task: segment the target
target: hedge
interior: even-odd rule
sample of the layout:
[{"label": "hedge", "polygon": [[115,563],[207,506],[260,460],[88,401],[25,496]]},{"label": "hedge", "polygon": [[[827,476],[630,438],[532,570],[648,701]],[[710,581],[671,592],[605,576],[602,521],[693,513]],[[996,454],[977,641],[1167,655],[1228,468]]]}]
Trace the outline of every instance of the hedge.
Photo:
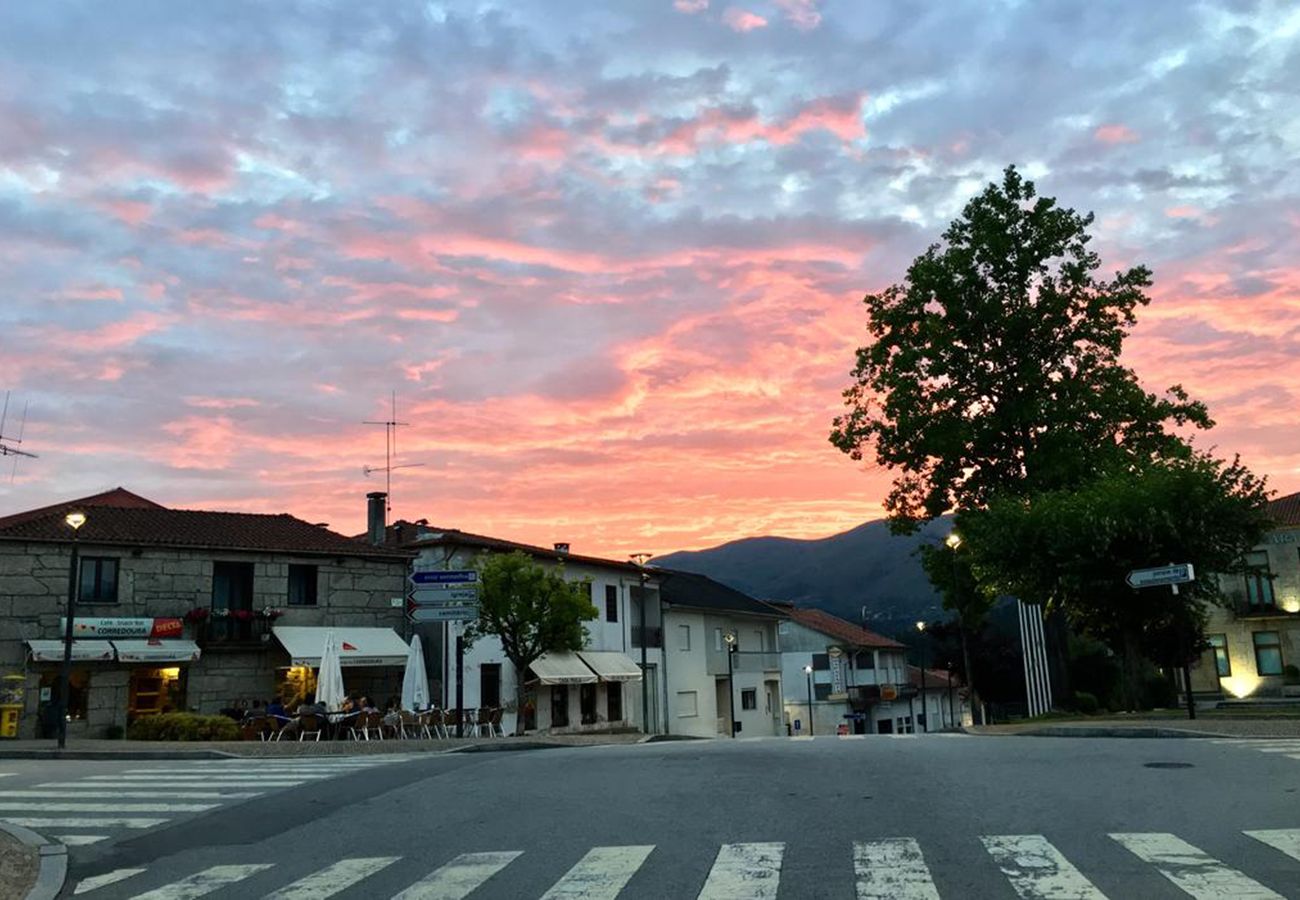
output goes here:
[{"label": "hedge", "polygon": [[127,737],[132,740],[153,741],[230,741],[239,740],[241,736],[238,724],[228,717],[219,715],[201,715],[190,713],[167,713],[138,719],[127,729]]}]

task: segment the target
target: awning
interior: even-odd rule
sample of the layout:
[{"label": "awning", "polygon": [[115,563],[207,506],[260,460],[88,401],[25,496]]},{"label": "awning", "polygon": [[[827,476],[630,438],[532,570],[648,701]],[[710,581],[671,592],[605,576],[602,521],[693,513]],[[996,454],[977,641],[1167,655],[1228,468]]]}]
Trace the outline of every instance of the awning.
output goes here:
[{"label": "awning", "polygon": [[[72,660],[80,662],[97,661],[112,661],[114,657],[113,647],[108,640],[74,640],[72,646]],[[64,642],[60,640],[27,640],[26,643],[30,649],[32,660],[38,662],[61,662],[64,654]]]},{"label": "awning", "polygon": [[117,657],[120,662],[194,662],[199,659],[200,650],[195,642],[186,640],[172,640],[151,639],[147,640],[116,640],[111,641],[117,652]]},{"label": "awning", "polygon": [[390,628],[362,627],[274,626],[271,632],[288,652],[293,666],[319,667],[326,632],[332,630],[339,645],[341,667],[382,666],[405,666],[409,652],[407,644]]},{"label": "awning", "polygon": [[626,655],[620,652],[590,651],[580,651],[578,655],[599,677],[601,681],[614,682],[641,681],[642,672],[638,664]]},{"label": "awning", "polygon": [[576,654],[569,652],[555,652],[545,654],[533,662],[530,667],[537,680],[542,684],[560,685],[593,683],[597,681],[597,677]]}]

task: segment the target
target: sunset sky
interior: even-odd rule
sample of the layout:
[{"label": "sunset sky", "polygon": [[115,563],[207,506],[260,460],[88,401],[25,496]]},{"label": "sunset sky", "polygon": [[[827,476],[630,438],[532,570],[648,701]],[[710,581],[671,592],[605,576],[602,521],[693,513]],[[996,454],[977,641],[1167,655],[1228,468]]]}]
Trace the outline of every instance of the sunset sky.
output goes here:
[{"label": "sunset sky", "polygon": [[700,547],[747,535],[823,536],[879,516],[890,474],[854,464],[826,441],[864,329],[860,296],[894,281],[980,187],[1013,162],[1064,203],[1093,212],[1106,269],[1147,262],[1157,285],[1125,357],[1152,390],[1178,381],[1207,403],[1220,426],[1200,441],[1243,459],[1281,491],[1300,490],[1300,9],[1286,2],[865,2],[668,0],[510,3],[6,3],[0,13],[0,388],[14,392],[6,435],[30,402],[24,449],[40,454],[0,481],[0,514],[122,485],[167,505],[291,513],[347,532],[363,529],[365,492],[383,487],[361,467],[384,463],[384,430],[361,422],[386,416],[390,390],[398,393],[400,462],[425,464],[394,477],[394,515],[608,556]]}]

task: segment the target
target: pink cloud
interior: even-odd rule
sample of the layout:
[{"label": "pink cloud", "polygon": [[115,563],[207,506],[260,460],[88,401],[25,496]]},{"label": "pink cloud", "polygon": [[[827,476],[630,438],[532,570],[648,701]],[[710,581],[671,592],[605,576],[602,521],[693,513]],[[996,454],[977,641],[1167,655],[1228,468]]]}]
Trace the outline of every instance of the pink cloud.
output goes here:
[{"label": "pink cloud", "polygon": [[818,9],[819,0],[775,0],[776,4],[784,13],[787,19],[799,30],[808,31],[816,28],[821,23],[821,15]]},{"label": "pink cloud", "polygon": [[709,4],[709,0],[675,0],[674,4],[674,8],[683,13],[688,14],[693,14],[698,13],[708,8]]},{"label": "pink cloud", "polygon": [[766,27],[768,23],[764,17],[734,6],[726,9],[723,14],[722,21],[734,31],[742,33]]},{"label": "pink cloud", "polygon": [[1094,139],[1105,144],[1112,145],[1137,142],[1139,138],[1138,134],[1123,124],[1105,124],[1097,128],[1093,134]]}]

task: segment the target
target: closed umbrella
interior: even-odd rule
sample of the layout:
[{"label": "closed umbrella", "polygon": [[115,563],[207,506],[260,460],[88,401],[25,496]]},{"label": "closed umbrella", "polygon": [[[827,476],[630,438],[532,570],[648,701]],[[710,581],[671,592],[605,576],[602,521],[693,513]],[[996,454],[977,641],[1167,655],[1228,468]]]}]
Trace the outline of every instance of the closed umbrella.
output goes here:
[{"label": "closed umbrella", "polygon": [[343,702],[345,695],[339,652],[339,646],[333,630],[326,631],[317,682],[316,701],[330,710],[337,710]]},{"label": "closed umbrella", "polygon": [[423,710],[429,706],[429,689],[421,638],[416,634],[412,638],[403,680],[401,699],[402,708],[406,710]]}]

